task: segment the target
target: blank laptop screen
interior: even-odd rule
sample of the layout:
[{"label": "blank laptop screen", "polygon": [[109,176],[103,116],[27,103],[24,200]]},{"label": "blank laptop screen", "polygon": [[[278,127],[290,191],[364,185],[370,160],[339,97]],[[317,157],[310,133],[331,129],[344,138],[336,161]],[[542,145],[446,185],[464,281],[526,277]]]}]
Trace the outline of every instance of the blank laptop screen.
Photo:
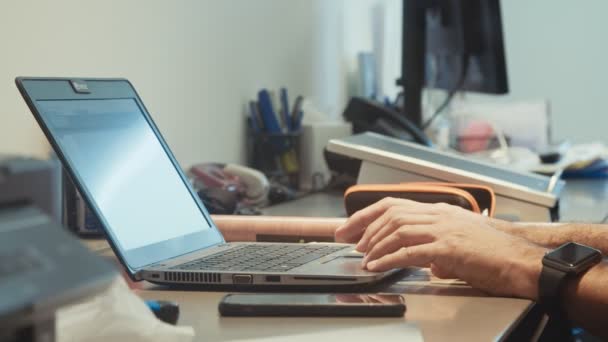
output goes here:
[{"label": "blank laptop screen", "polygon": [[99,209],[121,248],[127,251],[209,229],[209,224],[160,143],[135,100],[130,99],[84,100],[37,100],[36,104],[66,158],[70,161],[89,194],[90,198]]}]

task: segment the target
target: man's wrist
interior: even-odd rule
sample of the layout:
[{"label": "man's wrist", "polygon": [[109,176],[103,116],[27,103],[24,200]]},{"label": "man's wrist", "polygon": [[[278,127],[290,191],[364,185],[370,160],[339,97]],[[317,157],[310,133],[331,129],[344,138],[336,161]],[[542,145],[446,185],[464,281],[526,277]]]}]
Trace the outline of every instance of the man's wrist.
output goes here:
[{"label": "man's wrist", "polygon": [[531,245],[525,250],[524,250],[516,260],[516,270],[515,274],[519,276],[519,278],[515,280],[514,286],[515,284],[517,292],[516,295],[519,297],[525,298],[537,301],[539,296],[538,289],[539,280],[542,269],[542,260],[547,251],[545,248],[535,245]]}]

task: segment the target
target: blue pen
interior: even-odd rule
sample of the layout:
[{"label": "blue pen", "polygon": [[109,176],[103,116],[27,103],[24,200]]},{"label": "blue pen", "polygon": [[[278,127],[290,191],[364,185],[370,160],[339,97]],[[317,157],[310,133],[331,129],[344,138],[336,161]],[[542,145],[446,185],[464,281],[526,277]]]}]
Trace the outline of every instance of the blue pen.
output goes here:
[{"label": "blue pen", "polygon": [[269,92],[265,89],[263,89],[258,92],[258,99],[260,114],[262,118],[263,123],[267,133],[276,134],[281,134],[281,128],[276,115],[273,108],[271,98]]},{"label": "blue pen", "polygon": [[293,128],[293,132],[297,132],[301,129],[301,125],[303,117],[303,111],[301,110],[299,111],[298,111],[295,118],[294,119]]},{"label": "blue pen", "polygon": [[289,105],[287,89],[284,87],[280,89],[281,111],[281,113],[283,117],[284,122],[288,132],[294,131],[293,130],[293,122],[291,121],[291,117],[289,109]]},{"label": "blue pen", "polygon": [[295,101],[293,109],[291,114],[292,130],[294,132],[298,132],[301,128],[301,123],[303,116],[302,106],[303,98],[302,96],[298,96]]}]

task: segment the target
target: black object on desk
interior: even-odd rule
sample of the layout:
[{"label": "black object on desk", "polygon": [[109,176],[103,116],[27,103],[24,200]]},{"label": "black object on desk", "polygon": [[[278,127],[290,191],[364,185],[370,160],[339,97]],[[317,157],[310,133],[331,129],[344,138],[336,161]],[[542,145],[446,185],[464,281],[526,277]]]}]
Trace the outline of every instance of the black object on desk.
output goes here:
[{"label": "black object on desk", "polygon": [[264,173],[270,180],[277,181],[294,189],[297,189],[299,185],[299,155],[297,152],[299,149],[300,132],[286,133],[260,133],[250,132],[248,139],[249,140],[247,148],[248,160],[248,164]]},{"label": "black object on desk", "polygon": [[25,206],[8,206],[0,204],[0,328],[0,341],[34,341],[38,340],[51,341],[55,339],[54,317],[56,309],[91,295],[107,287],[117,274],[109,263],[92,253],[58,224],[53,223],[49,217],[36,208]]},{"label": "black object on desk", "polygon": [[413,141],[428,146],[432,146],[432,142],[421,129],[417,127],[394,109],[383,105],[375,101],[356,97],[352,97],[343,113],[344,118],[348,121],[353,123],[353,133],[360,133],[370,131],[405,140]]},{"label": "black object on desk", "polygon": [[178,304],[174,302],[164,301],[151,300],[147,300],[146,303],[151,310],[157,318],[166,323],[175,325],[179,318],[179,308]]},{"label": "black object on desk", "polygon": [[55,160],[43,160],[18,156],[7,156],[0,155],[0,203],[19,202],[27,202],[32,204],[39,208],[57,222],[61,221],[62,216],[61,195],[61,167],[59,161]]},{"label": "black object on desk", "polygon": [[341,294],[277,293],[271,293],[263,294],[257,293],[255,294],[229,294],[223,297],[218,307],[220,314],[224,316],[328,316],[373,317],[399,317],[404,315],[406,309],[403,297],[397,294],[375,294],[345,293]]},{"label": "black object on desk", "polygon": [[67,171],[63,170],[62,174],[63,192],[63,197],[64,213],[62,222],[68,229],[81,236],[86,237],[103,237],[103,230],[102,223],[86,203],[80,192],[76,187],[72,179]]}]

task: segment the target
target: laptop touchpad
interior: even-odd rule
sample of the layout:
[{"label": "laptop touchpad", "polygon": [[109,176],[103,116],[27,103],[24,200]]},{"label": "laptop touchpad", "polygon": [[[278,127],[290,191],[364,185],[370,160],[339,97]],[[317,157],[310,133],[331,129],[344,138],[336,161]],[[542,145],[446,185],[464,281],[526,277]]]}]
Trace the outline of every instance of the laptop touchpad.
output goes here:
[{"label": "laptop touchpad", "polygon": [[352,254],[348,253],[343,255],[337,256],[334,258],[323,262],[323,264],[333,263],[338,262],[342,263],[353,262],[360,264],[363,257],[363,254],[356,252]]},{"label": "laptop touchpad", "polygon": [[350,251],[341,255],[341,257],[350,258],[358,258],[362,259],[364,256],[364,254],[353,249],[353,250]]}]

